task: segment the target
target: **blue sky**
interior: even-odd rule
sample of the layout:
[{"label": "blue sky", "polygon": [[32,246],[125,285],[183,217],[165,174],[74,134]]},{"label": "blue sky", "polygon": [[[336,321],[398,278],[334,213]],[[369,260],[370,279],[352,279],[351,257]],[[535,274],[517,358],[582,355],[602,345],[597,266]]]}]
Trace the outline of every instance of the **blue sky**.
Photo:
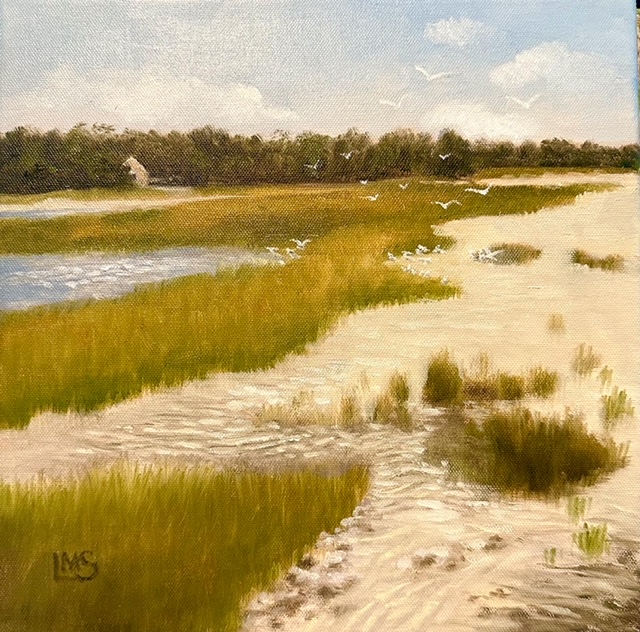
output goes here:
[{"label": "blue sky", "polygon": [[[3,131],[18,125],[67,128],[80,121],[112,123],[118,128],[171,130],[210,124],[236,132],[269,135],[276,129],[338,133],[354,126],[377,135],[402,126],[433,133],[449,126],[472,138],[538,139],[555,136],[615,144],[637,140],[635,8],[628,0],[352,0],[54,0],[2,0],[0,126]],[[431,74],[452,73],[431,81],[414,66],[418,65]],[[398,107],[379,102],[402,102]]]}]

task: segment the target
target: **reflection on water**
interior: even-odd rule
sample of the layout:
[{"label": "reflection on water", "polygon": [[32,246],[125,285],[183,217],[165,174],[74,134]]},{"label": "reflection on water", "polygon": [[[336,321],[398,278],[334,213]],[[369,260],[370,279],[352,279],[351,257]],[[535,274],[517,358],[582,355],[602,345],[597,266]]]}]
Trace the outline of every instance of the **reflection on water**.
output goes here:
[{"label": "reflection on water", "polygon": [[0,310],[17,310],[39,305],[78,299],[97,299],[110,298],[130,292],[136,284],[153,282],[200,273],[216,273],[220,268],[237,266],[243,264],[260,264],[271,260],[268,255],[259,255],[246,250],[224,247],[210,249],[200,248],[178,248],[151,252],[128,254],[98,253],[15,256],[0,256]]}]

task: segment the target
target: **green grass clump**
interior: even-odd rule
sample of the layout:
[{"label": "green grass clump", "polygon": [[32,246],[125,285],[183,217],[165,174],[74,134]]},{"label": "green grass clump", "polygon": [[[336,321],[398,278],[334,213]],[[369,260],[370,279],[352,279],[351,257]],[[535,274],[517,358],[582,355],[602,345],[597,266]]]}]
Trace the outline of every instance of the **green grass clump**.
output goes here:
[{"label": "green grass clump", "polygon": [[611,386],[612,382],[613,374],[613,370],[607,366],[606,366],[601,369],[598,376],[601,384],[601,388],[604,389]]},{"label": "green grass clump", "polygon": [[567,508],[567,512],[570,519],[573,524],[577,524],[582,521],[589,510],[592,502],[592,498],[581,496],[573,496],[568,499]]},{"label": "green grass clump", "polygon": [[557,551],[556,547],[552,547],[548,549],[545,549],[544,554],[544,558],[546,566],[555,567],[557,555]]},{"label": "green grass clump", "polygon": [[[363,201],[361,186],[247,188],[242,198],[201,201],[131,213],[69,216],[38,221],[0,219],[0,252],[29,254],[94,250],[111,251],[153,250],[173,246],[208,246],[231,245],[263,249],[267,246],[291,247],[291,239],[313,236],[300,258],[284,266],[246,267],[212,276],[199,275],[143,287],[126,296],[110,300],[69,303],[12,313],[0,313],[0,427],[21,427],[40,411],[91,411],[158,387],[177,385],[216,371],[247,371],[272,367],[290,353],[297,353],[328,332],[342,315],[374,306],[453,297],[459,289],[408,273],[387,262],[387,252],[400,252],[421,243],[432,250],[437,243],[449,248],[453,240],[435,235],[432,226],[451,219],[510,213],[523,214],[570,202],[593,186],[541,187],[523,186],[495,188],[487,199],[464,191],[464,184],[432,184],[416,186],[402,192],[394,182],[376,182],[377,202]],[[432,200],[458,198],[463,205],[445,214]]]},{"label": "green grass clump", "polygon": [[611,394],[602,396],[601,400],[602,404],[601,413],[603,423],[605,428],[609,430],[613,429],[617,420],[626,417],[632,417],[635,412],[632,402],[625,390],[620,390],[615,385],[612,390]]},{"label": "green grass clump", "polygon": [[[314,471],[220,472],[204,466],[184,470],[115,468],[107,472],[95,472],[82,479],[59,483],[0,484],[0,617],[3,629],[21,631],[155,632],[162,629],[177,632],[234,632],[241,627],[244,606],[256,591],[267,589],[312,546],[321,531],[331,532],[354,509],[368,489],[369,475],[365,466],[337,466]],[[98,574],[90,581],[54,581],[52,554],[66,552],[70,555],[88,550],[87,558],[98,563]]]},{"label": "green grass clump", "polygon": [[522,399],[526,393],[526,382],[524,377],[503,372],[499,372],[497,378],[499,393],[499,399],[507,401],[514,401]]},{"label": "green grass clump", "polygon": [[411,430],[412,426],[412,421],[408,406],[408,402],[410,391],[407,375],[396,372],[390,379],[386,389],[376,400],[373,416],[373,422],[383,424],[391,424],[396,426],[405,431]]},{"label": "green grass clump", "polygon": [[578,377],[585,377],[590,375],[595,369],[601,365],[602,361],[602,357],[594,351],[592,347],[582,343],[574,352],[571,365],[572,370]]},{"label": "green grass clump", "polygon": [[539,258],[543,251],[527,244],[521,243],[497,243],[490,246],[490,251],[501,251],[496,256],[495,263],[506,265],[523,265]]},{"label": "green grass clump", "polygon": [[557,391],[560,379],[558,372],[548,370],[541,366],[533,368],[529,372],[527,378],[526,390],[528,394],[540,398],[549,398]]},{"label": "green grass clump", "polygon": [[604,554],[609,552],[610,548],[610,538],[608,534],[608,528],[606,523],[599,525],[591,525],[584,523],[582,530],[572,535],[573,541],[584,554],[591,558],[596,558],[600,557]]},{"label": "green grass clump", "polygon": [[597,268],[607,271],[620,271],[624,269],[625,259],[620,255],[610,255],[600,258],[578,249],[573,249],[570,254],[570,258],[572,263],[581,265],[585,265],[592,269]]},{"label": "green grass clump", "polygon": [[588,432],[581,419],[569,413],[562,419],[555,415],[547,416],[536,414],[524,408],[516,408],[506,412],[498,411],[491,412],[482,423],[454,417],[430,436],[426,452],[428,459],[447,459],[453,473],[474,482],[491,486],[508,493],[527,496],[556,496],[567,493],[577,487],[594,484],[604,476],[627,464],[628,457],[624,446],[615,444],[611,439],[603,440]]},{"label": "green grass clump", "polygon": [[457,364],[453,361],[447,352],[442,352],[430,359],[428,366],[427,377],[423,387],[422,396],[423,403],[435,406],[450,406],[458,404],[462,401],[462,391],[463,381]]}]

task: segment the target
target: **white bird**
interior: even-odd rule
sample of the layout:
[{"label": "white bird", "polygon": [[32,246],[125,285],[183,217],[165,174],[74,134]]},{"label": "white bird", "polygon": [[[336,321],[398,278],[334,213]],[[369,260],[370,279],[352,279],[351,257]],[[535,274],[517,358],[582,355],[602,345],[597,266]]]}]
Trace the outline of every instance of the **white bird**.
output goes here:
[{"label": "white bird", "polygon": [[456,200],[451,200],[447,202],[435,201],[432,203],[440,206],[444,209],[447,210],[450,205],[455,204],[462,206],[460,202]]},{"label": "white bird", "polygon": [[379,193],[374,196],[373,195],[367,196],[361,199],[366,199],[372,202],[374,202],[378,200],[380,194]]},{"label": "white bird", "polygon": [[352,151],[348,152],[339,154],[345,158],[345,159],[349,160],[352,156],[354,152]]},{"label": "white bird", "polygon": [[534,102],[542,95],[536,94],[527,101],[525,102],[515,97],[509,96],[504,97],[516,103],[526,109],[529,109]]},{"label": "white bird", "polygon": [[279,254],[279,248],[277,247],[266,247],[267,250],[272,254]]},{"label": "white bird", "polygon": [[396,261],[397,259],[397,257],[390,252],[388,252],[387,255],[388,260],[392,261]]},{"label": "white bird", "polygon": [[289,248],[284,249],[291,259],[297,259],[301,258],[299,254],[297,253],[295,249]]},{"label": "white bird", "polygon": [[294,239],[289,240],[293,242],[296,244],[297,248],[301,250],[305,248],[307,244],[311,242],[313,240],[309,239],[302,240]]},{"label": "white bird", "polygon": [[417,244],[419,245],[416,248],[416,254],[426,254],[430,252],[430,249],[421,244]]},{"label": "white bird", "polygon": [[403,184],[399,184],[399,186],[402,190],[406,190],[408,188],[409,184],[410,183],[407,183]]},{"label": "white bird", "polygon": [[369,181],[367,180],[360,180],[360,183],[363,185],[367,185]]},{"label": "white bird", "polygon": [[409,95],[405,94],[404,93],[398,102],[395,102],[388,100],[383,99],[379,100],[380,104],[387,105],[395,108],[398,109],[401,107],[403,100]]},{"label": "white bird", "polygon": [[304,166],[314,170],[317,170],[319,166],[320,162],[319,158],[313,165],[309,164],[304,164]]},{"label": "white bird", "polygon": [[442,253],[446,252],[440,245],[439,243],[433,250],[433,253]]},{"label": "white bird", "polygon": [[418,72],[422,73],[427,79],[430,82],[440,78],[451,76],[452,73],[448,72],[442,72],[432,75],[425,69],[422,66],[416,65],[415,68]]},{"label": "white bird", "polygon": [[439,156],[443,161],[447,159],[451,156],[451,153],[446,153],[448,154],[439,154]]},{"label": "white bird", "polygon": [[402,257],[406,259],[409,258],[413,257],[414,253],[411,251],[403,251],[402,253]]},{"label": "white bird", "polygon": [[465,188],[465,192],[466,191],[477,193],[484,196],[488,194],[489,191],[493,185],[491,184],[484,189],[480,189],[469,187],[471,188]]}]

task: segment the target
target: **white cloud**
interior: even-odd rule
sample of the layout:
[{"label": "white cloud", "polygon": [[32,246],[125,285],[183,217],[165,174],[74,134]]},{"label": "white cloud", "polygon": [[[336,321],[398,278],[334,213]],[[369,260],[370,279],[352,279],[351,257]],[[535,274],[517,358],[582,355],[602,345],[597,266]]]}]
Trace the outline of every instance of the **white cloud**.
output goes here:
[{"label": "white cloud", "polygon": [[617,74],[611,63],[606,59],[597,55],[571,51],[563,42],[546,42],[517,54],[513,60],[496,67],[490,72],[490,78],[493,83],[502,87],[513,86],[521,86],[539,81],[561,86],[565,89],[571,91],[593,85],[612,82],[617,79]]},{"label": "white cloud", "polygon": [[465,137],[472,140],[485,138],[499,140],[510,140],[514,142],[521,142],[530,138],[535,138],[539,136],[539,130],[537,124],[519,113],[509,112],[504,113],[494,112],[481,103],[455,101],[444,103],[423,116],[421,123],[424,130],[434,134],[445,128],[452,128]]},{"label": "white cloud", "polygon": [[481,22],[472,20],[466,17],[456,21],[453,17],[445,20],[426,24],[425,37],[435,43],[463,47],[478,36],[490,32],[489,28]]},{"label": "white cloud", "polygon": [[257,87],[238,83],[207,82],[195,77],[175,77],[160,69],[148,68],[138,73],[111,72],[97,79],[87,79],[66,66],[60,66],[48,76],[44,84],[33,91],[5,98],[2,104],[4,129],[20,125],[30,125],[47,129],[55,127],[68,128],[80,121],[89,123],[100,122],[112,124],[119,128],[127,127],[139,129],[155,128],[159,130],[186,129],[208,124],[239,132],[252,133],[268,131],[299,118],[293,111],[268,105]]}]

